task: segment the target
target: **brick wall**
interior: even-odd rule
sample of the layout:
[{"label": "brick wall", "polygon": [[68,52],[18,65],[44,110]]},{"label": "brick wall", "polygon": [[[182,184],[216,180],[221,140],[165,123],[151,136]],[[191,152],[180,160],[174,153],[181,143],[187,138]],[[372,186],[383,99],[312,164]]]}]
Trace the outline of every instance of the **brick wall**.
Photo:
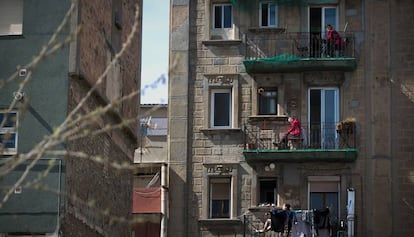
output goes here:
[{"label": "brick wall", "polygon": [[[68,156],[66,162],[67,171],[66,190],[66,206],[62,229],[65,236],[128,236],[132,233],[130,228],[132,201],[132,170],[114,168],[112,164],[131,164],[137,143],[136,133],[137,129],[136,122],[124,128],[103,132],[93,136],[89,135],[80,139],[67,141],[67,150],[86,153],[90,158],[81,158],[73,156]],[[78,38],[78,68],[79,74],[70,76],[69,85],[69,111],[72,111],[95,83],[110,61],[120,49],[132,26],[135,12],[135,5],[141,0],[124,0],[120,2],[115,0],[87,0],[79,2],[79,19],[82,31]],[[140,33],[138,33],[131,46],[121,58],[115,69],[105,77],[103,82],[88,100],[79,113],[84,114],[97,108],[106,106],[108,102],[138,90],[140,85]],[[106,126],[119,124],[125,119],[133,119],[138,116],[139,98],[135,96],[129,100],[125,101],[109,112],[94,120],[92,124],[78,133],[98,131]],[[116,26],[114,22],[116,14],[121,23]],[[99,163],[93,158],[99,157]]]}]

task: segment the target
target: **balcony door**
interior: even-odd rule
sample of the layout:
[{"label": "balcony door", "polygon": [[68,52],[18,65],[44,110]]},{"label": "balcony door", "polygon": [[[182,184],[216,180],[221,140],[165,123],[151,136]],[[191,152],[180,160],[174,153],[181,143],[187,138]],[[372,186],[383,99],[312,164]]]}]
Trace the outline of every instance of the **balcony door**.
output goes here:
[{"label": "balcony door", "polygon": [[328,6],[324,7],[318,6],[320,7],[309,7],[309,24],[310,40],[311,56],[315,57],[319,57],[324,56],[320,54],[322,54],[324,45],[322,43],[322,39],[326,39],[326,33],[325,26],[328,24],[332,25],[334,29],[339,30],[337,29],[338,25],[338,12],[337,7],[333,6]]},{"label": "balcony door", "polygon": [[334,149],[338,147],[338,136],[336,132],[335,126],[339,119],[339,93],[338,88],[310,88],[308,92],[308,125],[309,144],[311,148]]}]

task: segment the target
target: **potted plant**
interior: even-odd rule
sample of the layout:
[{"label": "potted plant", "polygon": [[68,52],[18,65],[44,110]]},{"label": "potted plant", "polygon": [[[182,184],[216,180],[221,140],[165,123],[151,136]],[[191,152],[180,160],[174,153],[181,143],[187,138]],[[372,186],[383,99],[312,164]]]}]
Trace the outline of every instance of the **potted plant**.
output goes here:
[{"label": "potted plant", "polygon": [[345,133],[350,134],[354,132],[355,125],[356,121],[356,119],[352,117],[350,117],[341,121],[336,124],[336,131],[339,133]]}]

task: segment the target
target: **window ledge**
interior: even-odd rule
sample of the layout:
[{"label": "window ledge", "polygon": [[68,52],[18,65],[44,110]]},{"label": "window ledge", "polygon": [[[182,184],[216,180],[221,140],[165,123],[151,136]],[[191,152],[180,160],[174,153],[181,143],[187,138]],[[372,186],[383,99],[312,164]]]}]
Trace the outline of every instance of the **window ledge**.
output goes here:
[{"label": "window ledge", "polygon": [[251,115],[253,116],[249,116],[249,120],[266,120],[283,121],[287,121],[288,116],[284,115]]},{"label": "window ledge", "polygon": [[238,45],[242,43],[242,41],[240,40],[206,40],[201,42],[207,46],[221,46],[234,45]]},{"label": "window ledge", "polygon": [[285,28],[269,27],[252,27],[247,30],[254,33],[283,33],[287,30]]},{"label": "window ledge", "polygon": [[221,218],[217,218],[213,219],[200,219],[198,220],[201,225],[209,227],[214,227],[214,228],[222,226],[223,227],[225,227],[231,225],[235,226],[237,225],[241,225],[242,223],[243,222],[239,219]]},{"label": "window ledge", "polygon": [[9,40],[20,39],[24,39],[25,37],[21,34],[17,35],[0,35],[0,40]]},{"label": "window ledge", "polygon": [[205,129],[200,129],[201,132],[209,134],[213,134],[228,133],[237,133],[242,131],[241,128],[207,128]]},{"label": "window ledge", "polygon": [[268,205],[270,206],[258,206],[250,207],[248,210],[251,212],[267,212],[275,208],[276,207],[272,206]]},{"label": "window ledge", "polygon": [[0,155],[1,157],[6,156],[12,156],[17,154],[17,150],[16,148],[12,149],[14,148],[6,148],[0,151]]}]

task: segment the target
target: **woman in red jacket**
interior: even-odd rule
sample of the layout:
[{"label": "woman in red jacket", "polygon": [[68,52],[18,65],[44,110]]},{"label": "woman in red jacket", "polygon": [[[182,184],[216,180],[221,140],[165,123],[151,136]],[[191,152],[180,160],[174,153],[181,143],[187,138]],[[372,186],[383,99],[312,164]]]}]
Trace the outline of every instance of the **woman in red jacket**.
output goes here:
[{"label": "woman in red jacket", "polygon": [[335,52],[340,52],[342,49],[343,48],[342,39],[338,32],[329,24],[327,24],[326,27],[327,34],[326,38],[327,42],[327,55],[333,57],[335,54]]},{"label": "woman in red jacket", "polygon": [[288,140],[296,140],[301,139],[301,125],[298,119],[296,118],[290,117],[289,116],[288,121],[290,124],[289,128],[287,130],[284,134],[282,133],[279,138],[280,139],[281,147],[286,147],[284,146],[288,145]]}]

